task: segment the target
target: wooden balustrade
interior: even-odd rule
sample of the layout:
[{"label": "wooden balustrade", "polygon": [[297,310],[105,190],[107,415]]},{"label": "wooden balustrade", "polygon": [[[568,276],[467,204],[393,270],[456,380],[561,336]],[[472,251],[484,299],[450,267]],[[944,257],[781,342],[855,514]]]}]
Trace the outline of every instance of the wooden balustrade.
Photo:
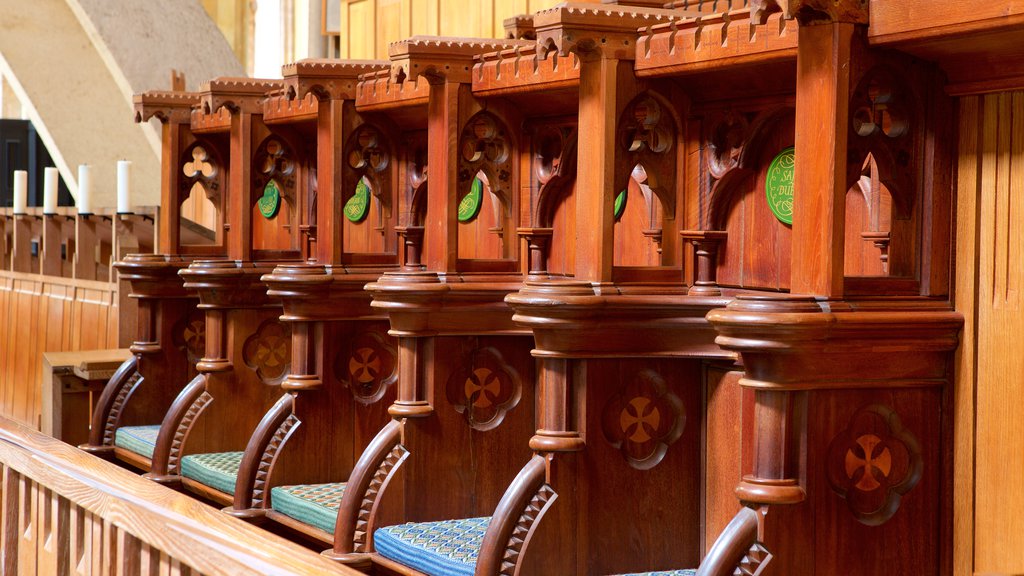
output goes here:
[{"label": "wooden balustrade", "polygon": [[0,419],[0,463],[3,525],[0,564],[3,574],[153,574],[163,576],[205,574],[259,575],[272,574],[359,574],[305,549],[221,513],[189,497],[163,487],[7,419]]}]

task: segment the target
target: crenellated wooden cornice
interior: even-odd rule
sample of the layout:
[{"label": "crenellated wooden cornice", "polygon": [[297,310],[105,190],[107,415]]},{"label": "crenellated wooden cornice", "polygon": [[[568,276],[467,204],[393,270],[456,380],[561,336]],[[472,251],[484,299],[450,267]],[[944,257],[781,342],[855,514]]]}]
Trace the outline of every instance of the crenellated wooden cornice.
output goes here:
[{"label": "crenellated wooden cornice", "polygon": [[280,90],[268,95],[263,102],[263,121],[268,125],[272,124],[289,123],[307,121],[314,121],[317,117],[319,109],[319,101],[312,93],[303,98],[289,98],[285,90]]},{"label": "crenellated wooden cornice", "polygon": [[365,74],[389,69],[389,62],[381,60],[306,59],[284,65],[282,69],[284,89],[288,100],[302,100],[312,93],[317,99],[350,100],[356,98],[358,78]]},{"label": "crenellated wooden cornice", "polygon": [[537,58],[537,43],[533,43],[528,46],[517,46],[510,49],[486,53],[476,57],[473,67],[473,93],[480,96],[525,92],[547,91],[555,89],[578,86],[580,73],[579,60],[574,53],[564,58],[550,52],[545,58]]},{"label": "crenellated wooden cornice", "polygon": [[163,123],[173,122],[183,123],[188,121],[192,108],[200,103],[200,93],[176,91],[148,91],[133,96],[133,105],[135,113],[135,121],[139,123],[144,122],[156,117]]},{"label": "crenellated wooden cornice", "polygon": [[746,66],[781,60],[796,60],[797,20],[785,18],[782,12],[775,12],[765,15],[764,23],[758,23],[748,9],[674,20],[645,28],[637,40],[635,68],[638,76],[672,75],[699,72],[711,69],[718,70],[734,66]]},{"label": "crenellated wooden cornice", "polygon": [[414,37],[389,44],[389,53],[391,61],[392,78],[396,82],[416,81],[421,75],[431,82],[471,83],[473,61],[476,56],[486,53],[533,45],[531,40],[500,40],[421,36]]},{"label": "crenellated wooden cornice", "polygon": [[749,6],[753,19],[758,23],[763,24],[771,13],[781,11],[785,18],[790,19],[795,18],[803,25],[826,23],[839,23],[868,24],[869,0],[750,0]]},{"label": "crenellated wooden cornice", "polygon": [[597,56],[622,60],[634,60],[636,52],[635,47],[639,29],[644,28],[690,16],[697,16],[695,12],[668,9],[573,3],[566,3],[534,14],[533,20],[538,46],[537,57],[544,58],[553,51],[564,57],[574,53],[581,57]]},{"label": "crenellated wooden cornice", "polygon": [[399,107],[408,107],[420,105],[426,105],[429,95],[429,83],[426,77],[420,77],[413,81],[395,82],[390,69],[365,74],[360,77],[356,90],[356,105],[359,110],[375,110]]},{"label": "crenellated wooden cornice", "polygon": [[213,114],[225,108],[232,112],[261,113],[264,100],[270,92],[282,89],[283,85],[282,80],[273,80],[244,78],[222,77],[210,81],[203,84],[200,90],[200,106],[203,114]]}]

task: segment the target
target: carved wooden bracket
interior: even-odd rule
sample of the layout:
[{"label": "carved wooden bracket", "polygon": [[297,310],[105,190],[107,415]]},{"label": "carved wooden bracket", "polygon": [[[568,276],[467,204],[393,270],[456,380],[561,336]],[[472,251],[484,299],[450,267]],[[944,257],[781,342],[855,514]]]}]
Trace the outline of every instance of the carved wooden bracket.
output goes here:
[{"label": "carved wooden bracket", "polygon": [[139,123],[147,121],[155,117],[162,123],[188,123],[191,115],[191,109],[200,103],[200,97],[198,93],[169,91],[150,91],[134,95],[133,100],[135,112],[135,121]]},{"label": "carved wooden bracket", "polygon": [[531,174],[531,224],[538,229],[550,228],[557,208],[568,188],[575,181],[577,168],[577,130],[575,124],[554,125],[546,124],[537,128],[531,139],[533,163]]},{"label": "carved wooden bracket", "polygon": [[[624,189],[628,184],[628,178],[632,175],[637,182],[651,190],[661,204],[663,217],[672,218],[675,212],[676,157],[673,153],[676,135],[676,127],[666,102],[650,93],[644,93],[634,99],[626,108],[618,127],[621,145],[624,150],[621,160],[616,162],[616,190]],[[652,220],[647,223],[650,229],[660,229],[661,222]],[[656,211],[648,210],[652,218]]]}]

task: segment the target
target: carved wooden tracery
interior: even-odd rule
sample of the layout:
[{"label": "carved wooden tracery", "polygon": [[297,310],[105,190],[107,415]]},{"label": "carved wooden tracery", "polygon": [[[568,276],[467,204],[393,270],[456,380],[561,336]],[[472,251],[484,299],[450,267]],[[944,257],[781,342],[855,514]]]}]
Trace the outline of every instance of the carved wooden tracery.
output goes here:
[{"label": "carved wooden tracery", "polygon": [[295,156],[290,146],[282,139],[272,135],[262,142],[254,155],[253,171],[254,187],[256,191],[254,195],[254,202],[258,200],[266,186],[272,180],[280,186],[283,199],[287,200],[291,206],[295,206],[296,175],[297,169]]},{"label": "carved wooden tracery", "polygon": [[[623,155],[626,171],[621,166],[617,166],[616,181],[616,190],[626,189],[629,178],[635,179],[645,193],[649,230],[660,230],[663,224],[657,218],[674,219],[675,207],[675,191],[677,160],[675,153],[678,123],[671,107],[665,99],[653,92],[645,92],[636,97],[626,108],[620,121],[618,132],[621,138],[621,145],[625,151]],[[660,211],[654,207],[655,198],[660,205]]]},{"label": "carved wooden tracery", "polygon": [[200,140],[186,148],[180,159],[179,164],[183,177],[178,179],[178,204],[187,200],[196,184],[200,185],[208,200],[222,213],[221,193],[225,185],[223,167],[216,148],[212,143]]},{"label": "carved wooden tracery", "polygon": [[352,197],[360,180],[364,178],[368,181],[373,200],[381,208],[378,212],[381,219],[389,215],[391,207],[391,185],[390,172],[392,153],[385,133],[379,128],[371,124],[364,124],[354,131],[345,147],[345,153],[350,172],[346,173],[342,193],[343,202]]}]

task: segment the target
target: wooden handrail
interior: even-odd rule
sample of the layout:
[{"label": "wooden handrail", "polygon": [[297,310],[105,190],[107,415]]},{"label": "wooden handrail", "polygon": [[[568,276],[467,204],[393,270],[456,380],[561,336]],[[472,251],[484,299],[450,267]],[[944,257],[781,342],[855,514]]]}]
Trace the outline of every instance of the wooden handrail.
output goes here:
[{"label": "wooden handrail", "polygon": [[0,419],[0,469],[3,475],[3,526],[20,528],[3,532],[3,564],[4,573],[21,573],[38,568],[40,573],[106,573],[117,564],[127,573],[148,573],[156,567],[189,567],[196,574],[303,574],[360,574],[187,497],[6,419]]}]

